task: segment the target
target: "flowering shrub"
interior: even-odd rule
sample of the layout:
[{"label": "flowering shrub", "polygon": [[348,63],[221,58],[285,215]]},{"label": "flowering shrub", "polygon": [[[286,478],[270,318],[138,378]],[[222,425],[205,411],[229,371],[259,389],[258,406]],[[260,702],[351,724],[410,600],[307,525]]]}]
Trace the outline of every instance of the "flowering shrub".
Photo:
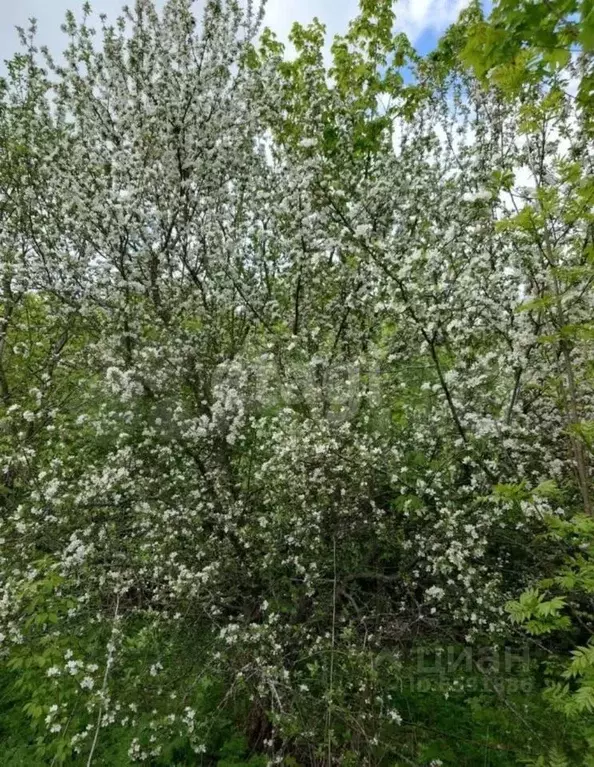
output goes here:
[{"label": "flowering shrub", "polygon": [[[393,37],[391,3],[366,3],[324,65],[322,25],[294,28],[292,60],[270,31],[262,31],[263,9],[231,0],[205,0],[198,14],[189,0],[169,0],[160,14],[149,0],[138,0],[112,27],[103,16],[96,32],[87,7],[81,22],[68,14],[63,61],[35,47],[34,28],[22,34],[23,50],[9,64],[1,95],[0,226],[0,635],[5,693],[26,713],[27,764],[276,764],[297,765],[478,764],[487,748],[495,765],[557,746],[548,708],[518,691],[501,703],[498,689],[471,695],[464,683],[431,693],[431,709],[446,732],[466,710],[468,762],[434,731],[422,731],[428,705],[402,693],[411,648],[447,643],[491,646],[515,640],[505,605],[553,571],[561,556],[545,525],[577,509],[591,515],[592,329],[592,147],[585,114],[567,90],[580,65],[571,58],[548,79],[528,83],[522,98],[466,70],[456,52],[477,11],[471,9],[430,58],[420,58],[403,36]],[[516,715],[518,704],[541,737],[526,741]],[[483,721],[494,737],[475,735]]]}]

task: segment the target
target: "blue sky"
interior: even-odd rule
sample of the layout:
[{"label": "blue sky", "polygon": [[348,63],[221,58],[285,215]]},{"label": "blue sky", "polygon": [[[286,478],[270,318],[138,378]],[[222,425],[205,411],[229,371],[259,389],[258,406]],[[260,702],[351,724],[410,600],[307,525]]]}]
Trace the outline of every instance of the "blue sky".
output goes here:
[{"label": "blue sky", "polygon": [[[28,17],[38,18],[40,43],[47,44],[55,54],[63,49],[63,38],[60,28],[66,9],[80,11],[84,0],[0,0],[0,61],[9,58],[18,47],[17,37],[14,29],[16,25],[26,26]],[[266,22],[284,39],[294,21],[307,22],[316,16],[327,25],[329,35],[344,31],[349,21],[357,12],[358,0],[268,0]],[[440,34],[456,17],[460,9],[466,4],[467,0],[399,0],[396,5],[398,30],[405,31],[423,53],[432,48]],[[93,12],[106,14],[114,19],[125,0],[91,0]]]}]

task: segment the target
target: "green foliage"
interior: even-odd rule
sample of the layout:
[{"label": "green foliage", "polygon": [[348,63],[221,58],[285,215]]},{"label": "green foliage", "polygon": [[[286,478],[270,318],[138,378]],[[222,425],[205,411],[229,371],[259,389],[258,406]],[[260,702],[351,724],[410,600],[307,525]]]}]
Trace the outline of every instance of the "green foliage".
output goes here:
[{"label": "green foliage", "polygon": [[[471,24],[466,31],[466,43],[460,54],[464,63],[472,67],[479,79],[488,77],[513,99],[529,87],[538,87],[544,82],[560,87],[559,73],[566,69],[573,58],[583,64],[580,71],[577,98],[584,111],[587,125],[591,131],[594,105],[592,86],[592,64],[591,55],[594,49],[594,6],[591,0],[556,0],[549,2],[536,3],[529,0],[498,0],[487,20],[482,19]],[[561,87],[567,82],[561,79]]]},{"label": "green foliage", "polygon": [[[546,598],[547,593],[536,588],[524,592],[518,601],[508,603],[507,608],[513,621],[521,625],[532,636],[552,633],[571,636],[576,633],[576,621],[589,620],[591,599],[590,595],[594,594],[594,570],[592,560],[594,541],[594,521],[591,516],[578,515],[570,520],[551,518],[549,524],[552,539],[567,546],[570,552],[552,578],[544,581],[541,586],[549,592],[553,587],[564,595]],[[592,637],[587,645],[578,647],[570,651],[571,660],[565,661],[561,669],[555,668],[544,694],[545,698],[556,711],[577,722],[585,738],[591,738],[594,733],[588,717],[594,710],[594,647]],[[555,763],[552,754],[549,762],[541,760],[542,764]],[[567,682],[558,681],[559,676]]]}]

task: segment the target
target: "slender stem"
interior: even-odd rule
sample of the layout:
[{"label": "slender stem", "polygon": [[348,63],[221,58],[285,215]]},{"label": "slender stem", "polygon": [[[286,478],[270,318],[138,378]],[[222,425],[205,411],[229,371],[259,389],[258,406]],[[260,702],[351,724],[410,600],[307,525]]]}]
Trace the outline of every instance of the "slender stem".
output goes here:
[{"label": "slender stem", "polygon": [[331,647],[328,698],[327,721],[326,725],[327,733],[327,765],[330,767],[332,763],[332,734],[331,730],[332,718],[333,694],[334,661],[335,639],[336,613],[337,583],[336,550],[336,538],[334,534],[333,541],[333,584],[332,607]]},{"label": "slender stem", "polygon": [[94,753],[97,744],[99,732],[101,726],[104,708],[106,690],[109,672],[112,664],[113,650],[112,644],[114,637],[119,611],[120,596],[118,592],[116,602],[112,630],[107,650],[107,656],[100,694],[100,703],[94,736],[87,762],[87,767],[91,767]]}]

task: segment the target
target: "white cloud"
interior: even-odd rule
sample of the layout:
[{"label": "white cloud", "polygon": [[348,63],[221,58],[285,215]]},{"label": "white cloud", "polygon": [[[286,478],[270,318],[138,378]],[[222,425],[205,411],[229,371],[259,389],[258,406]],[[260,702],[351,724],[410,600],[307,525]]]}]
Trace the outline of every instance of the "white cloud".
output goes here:
[{"label": "white cloud", "polygon": [[346,32],[349,21],[357,15],[358,9],[358,0],[268,0],[265,20],[265,24],[275,31],[283,42],[287,42],[289,32],[295,21],[305,24],[310,23],[315,16],[326,25],[328,44],[332,41],[334,35]]},{"label": "white cloud", "polygon": [[440,33],[456,20],[461,10],[469,4],[469,0],[401,0],[396,5],[396,30],[405,32],[414,44],[425,32]]}]

